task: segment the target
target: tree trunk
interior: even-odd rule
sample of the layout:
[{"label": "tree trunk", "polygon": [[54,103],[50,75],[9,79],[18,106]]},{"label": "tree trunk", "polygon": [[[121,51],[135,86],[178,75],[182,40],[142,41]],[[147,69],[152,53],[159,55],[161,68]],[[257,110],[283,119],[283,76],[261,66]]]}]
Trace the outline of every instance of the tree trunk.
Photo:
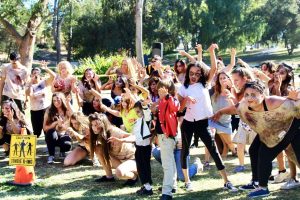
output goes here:
[{"label": "tree trunk", "polygon": [[61,61],[61,37],[60,37],[62,22],[63,24],[64,17],[63,17],[57,22],[56,33],[55,42],[57,54],[56,56],[57,60],[57,63]]},{"label": "tree trunk", "polygon": [[136,31],[136,37],[135,41],[136,45],[136,51],[137,59],[141,64],[143,67],[144,65],[143,49],[142,32],[142,22],[143,10],[143,6],[144,0],[136,0],[136,11],[135,15]]},{"label": "tree trunk", "polygon": [[72,58],[71,59],[72,55],[72,30],[73,32],[72,28],[72,24],[73,8],[72,1],[70,1],[70,20],[69,24],[70,24],[68,36],[68,40],[67,53],[67,60],[70,62]]},{"label": "tree trunk", "polygon": [[47,5],[49,0],[39,0],[36,4],[40,5],[40,9],[37,9],[33,11],[29,20],[27,23],[26,28],[25,35],[21,36],[13,25],[7,21],[7,20],[0,16],[0,22],[4,27],[6,32],[12,36],[19,47],[19,51],[21,59],[21,63],[25,66],[31,69],[32,65],[34,50],[34,46],[36,39],[36,33],[42,22],[42,15],[45,11],[47,9]]},{"label": "tree trunk", "polygon": [[36,35],[31,35],[28,31],[23,37],[22,41],[19,47],[19,51],[21,59],[21,64],[27,67],[31,68],[32,66],[33,57],[34,51],[34,46],[36,39]]}]

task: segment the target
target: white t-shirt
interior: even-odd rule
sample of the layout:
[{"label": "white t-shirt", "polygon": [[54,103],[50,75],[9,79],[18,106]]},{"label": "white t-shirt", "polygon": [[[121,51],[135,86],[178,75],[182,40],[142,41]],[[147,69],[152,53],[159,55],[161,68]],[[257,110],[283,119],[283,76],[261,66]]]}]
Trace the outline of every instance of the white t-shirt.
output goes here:
[{"label": "white t-shirt", "polygon": [[28,69],[24,66],[20,64],[17,69],[14,69],[11,64],[7,64],[3,69],[1,77],[4,79],[4,85],[2,95],[8,96],[9,98],[21,100],[25,101],[25,89],[26,81],[27,81],[29,77],[29,73]]},{"label": "white t-shirt", "polygon": [[194,104],[187,102],[186,107],[186,113],[184,117],[185,120],[192,122],[192,121],[196,121],[206,119],[212,116],[213,115],[213,111],[211,103],[211,101],[208,89],[203,87],[204,86],[200,83],[197,83],[193,84],[188,86],[190,87],[186,88],[183,84],[180,88],[178,93],[181,97],[186,98],[184,97],[190,96],[196,99],[196,103]]},{"label": "white t-shirt", "polygon": [[48,88],[47,90],[46,81],[44,80],[37,84],[33,84],[32,87],[33,93],[30,97],[31,110],[36,111],[44,109],[51,105],[51,98],[49,102],[49,100],[47,100],[47,92],[49,92]]}]

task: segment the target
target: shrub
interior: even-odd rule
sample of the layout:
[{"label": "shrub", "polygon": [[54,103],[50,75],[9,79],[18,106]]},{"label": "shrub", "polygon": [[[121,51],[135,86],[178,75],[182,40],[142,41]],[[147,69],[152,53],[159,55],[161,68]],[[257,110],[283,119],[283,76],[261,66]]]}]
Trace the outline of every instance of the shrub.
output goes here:
[{"label": "shrub", "polygon": [[[85,58],[79,60],[79,67],[75,69],[74,75],[83,75],[84,71],[88,68],[92,68],[95,73],[99,75],[104,74],[106,74],[105,73],[109,67],[111,67],[114,60],[117,60],[118,62],[118,66],[120,66],[122,61],[124,58],[124,56],[118,55],[116,56],[102,57],[98,55],[97,55],[93,58],[89,57]],[[105,79],[100,79],[103,80],[107,80]]]}]

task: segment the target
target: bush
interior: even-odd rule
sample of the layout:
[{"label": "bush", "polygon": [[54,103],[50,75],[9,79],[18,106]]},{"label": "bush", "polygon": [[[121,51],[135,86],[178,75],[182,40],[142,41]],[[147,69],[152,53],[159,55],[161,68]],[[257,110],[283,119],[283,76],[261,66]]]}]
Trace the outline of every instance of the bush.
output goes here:
[{"label": "bush", "polygon": [[[88,68],[92,68],[95,73],[99,75],[104,74],[106,74],[105,73],[109,67],[111,67],[114,60],[117,60],[118,62],[118,66],[120,66],[122,61],[124,58],[124,56],[118,55],[116,56],[102,57],[98,55],[97,55],[93,58],[89,57],[85,58],[79,60],[79,67],[75,69],[74,75],[83,75],[84,71]],[[100,80],[104,80],[104,79],[102,79]]]}]

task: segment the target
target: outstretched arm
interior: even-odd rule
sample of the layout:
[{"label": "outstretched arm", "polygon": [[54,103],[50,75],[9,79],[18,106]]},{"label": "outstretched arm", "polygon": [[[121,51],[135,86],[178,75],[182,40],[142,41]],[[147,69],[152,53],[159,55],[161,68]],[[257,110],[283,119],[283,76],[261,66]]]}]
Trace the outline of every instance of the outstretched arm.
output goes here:
[{"label": "outstretched arm", "polygon": [[215,49],[218,49],[218,45],[216,44],[212,44],[209,48],[208,50],[210,54],[211,66],[211,70],[210,68],[209,73],[207,83],[210,83],[214,76],[217,70],[217,64],[215,52]]},{"label": "outstretched arm", "polygon": [[239,104],[235,104],[237,105],[231,105],[233,106],[226,107],[216,112],[211,118],[213,121],[218,121],[221,117],[221,116],[225,114],[232,115],[237,114],[237,108]]}]

